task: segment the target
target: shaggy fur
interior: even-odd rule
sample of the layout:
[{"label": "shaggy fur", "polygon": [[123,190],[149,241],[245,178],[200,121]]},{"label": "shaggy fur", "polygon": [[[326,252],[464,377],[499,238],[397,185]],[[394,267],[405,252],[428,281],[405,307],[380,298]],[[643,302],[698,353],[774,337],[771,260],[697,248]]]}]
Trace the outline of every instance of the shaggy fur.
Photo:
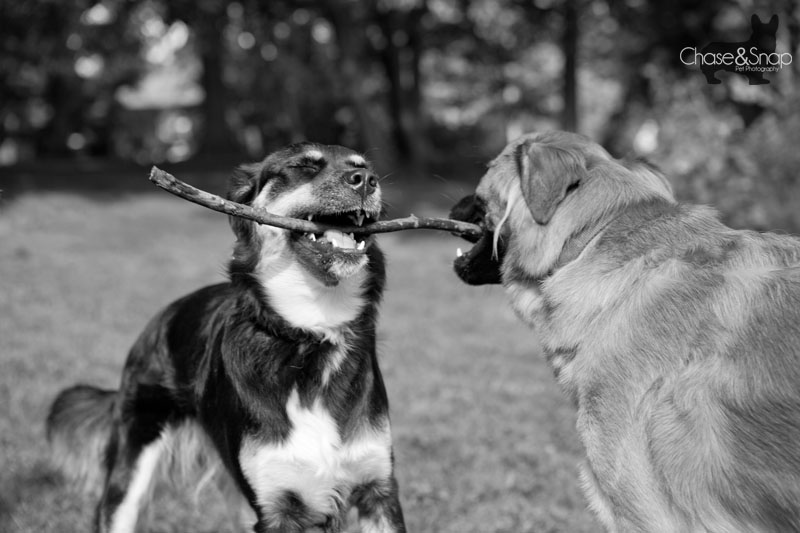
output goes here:
[{"label": "shaggy fur", "polygon": [[[360,242],[333,229],[320,234],[299,234],[232,217],[231,222],[237,240],[229,269],[230,282],[206,287],[173,302],[152,319],[129,352],[119,390],[109,391],[81,385],[65,390],[55,399],[48,420],[48,435],[58,462],[99,493],[95,517],[95,532],[132,533],[152,479],[164,464],[172,464],[171,473],[198,468],[205,479],[217,478],[234,490],[227,493],[233,515],[237,515],[236,497],[245,500],[255,516],[255,533],[292,533],[312,529],[332,533],[340,532],[349,507],[356,507],[364,532],[397,533],[405,531],[394,474],[387,396],[377,362],[375,339],[377,311],[385,280],[383,255],[372,237]],[[341,147],[302,143],[272,154],[261,163],[243,168],[232,179],[229,197],[235,201],[265,208],[281,215],[313,219],[332,224],[372,223],[381,211],[381,191],[371,167],[360,155]]]},{"label": "shaggy fur", "polygon": [[[459,202],[451,216],[483,223],[488,232],[474,248],[456,260],[456,271],[467,283],[478,284],[501,280],[519,317],[539,333],[546,357],[565,392],[573,399],[578,411],[577,428],[587,456],[580,476],[589,504],[609,532],[800,532],[800,240],[789,236],[734,230],[722,224],[712,208],[676,203],[664,178],[643,163],[613,159],[604,149],[582,136],[560,132],[528,135],[509,145],[491,164],[473,196]],[[499,260],[491,261],[491,247],[485,244],[497,233]]]}]

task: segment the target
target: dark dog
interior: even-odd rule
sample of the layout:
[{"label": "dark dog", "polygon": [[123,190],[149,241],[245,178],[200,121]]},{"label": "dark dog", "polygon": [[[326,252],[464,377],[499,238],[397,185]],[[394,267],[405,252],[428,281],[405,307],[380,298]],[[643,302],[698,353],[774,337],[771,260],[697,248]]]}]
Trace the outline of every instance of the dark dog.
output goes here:
[{"label": "dark dog", "polygon": [[709,84],[720,84],[721,80],[715,77],[715,73],[720,70],[739,73],[747,77],[750,85],[770,84],[769,80],[764,79],[763,72],[756,70],[744,70],[746,61],[754,67],[763,66],[769,66],[766,59],[759,59],[759,56],[773,54],[776,49],[776,36],[778,25],[778,15],[773,15],[768,23],[763,23],[757,15],[753,14],[751,18],[752,33],[748,41],[740,42],[713,42],[707,45],[701,50],[701,54],[706,55],[710,54],[719,59],[728,54],[731,61],[721,61],[705,62],[701,65],[701,69]]},{"label": "dark dog", "polygon": [[458,204],[450,216],[483,224],[487,231],[474,247],[455,260],[456,273],[466,282],[474,284],[502,282],[518,315],[539,333],[545,357],[578,409],[577,429],[587,455],[581,476],[588,501],[609,532],[800,532],[800,240],[792,237],[727,228],[710,208],[676,203],[664,177],[640,162],[613,159],[602,147],[581,136],[560,131],[527,135],[508,145],[490,165],[475,193]]},{"label": "dark dog", "polygon": [[[405,531],[394,474],[387,397],[375,354],[377,309],[384,285],[384,258],[372,236],[361,241],[331,229],[320,235],[294,233],[235,218],[230,219],[237,241],[229,269],[230,282],[203,288],[169,305],[149,323],[131,350],[117,392],[80,385],[63,391],[53,404],[48,420],[48,435],[61,462],[91,480],[99,480],[103,487],[96,513],[95,531],[117,533],[134,531],[138,511],[162,455],[187,460],[206,443],[256,514],[255,532],[297,532],[316,527],[331,533],[340,531],[348,508],[356,506],[363,532],[400,532]],[[370,165],[360,155],[341,147],[304,143],[291,146],[235,173],[229,195],[234,201],[268,209],[271,213],[339,225],[368,224],[376,220],[382,208],[380,187]]]}]

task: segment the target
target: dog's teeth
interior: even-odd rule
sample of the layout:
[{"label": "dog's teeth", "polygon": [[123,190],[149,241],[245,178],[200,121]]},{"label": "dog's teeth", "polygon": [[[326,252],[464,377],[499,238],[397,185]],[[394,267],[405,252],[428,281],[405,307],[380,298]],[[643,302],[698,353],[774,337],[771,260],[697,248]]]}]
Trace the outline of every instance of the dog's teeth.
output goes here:
[{"label": "dog's teeth", "polygon": [[357,226],[362,226],[365,216],[363,211],[359,211],[356,216],[356,222]]},{"label": "dog's teeth", "polygon": [[313,215],[309,215],[311,214],[307,215],[307,219],[308,221],[312,221]]},{"label": "dog's teeth", "polygon": [[353,233],[349,233],[348,235],[351,239],[355,240],[354,235]]},{"label": "dog's teeth", "polygon": [[333,248],[337,248],[338,246],[338,245],[335,240],[331,240],[330,243]]},{"label": "dog's teeth", "polygon": [[456,255],[457,257],[461,257],[463,254],[463,253],[460,247],[456,249]]},{"label": "dog's teeth", "polygon": [[313,241],[316,241],[316,237],[315,234],[311,233],[309,233],[308,236],[309,239]]},{"label": "dog's teeth", "polygon": [[363,250],[365,247],[365,240],[364,242],[363,240],[359,242],[357,246],[357,250]]}]

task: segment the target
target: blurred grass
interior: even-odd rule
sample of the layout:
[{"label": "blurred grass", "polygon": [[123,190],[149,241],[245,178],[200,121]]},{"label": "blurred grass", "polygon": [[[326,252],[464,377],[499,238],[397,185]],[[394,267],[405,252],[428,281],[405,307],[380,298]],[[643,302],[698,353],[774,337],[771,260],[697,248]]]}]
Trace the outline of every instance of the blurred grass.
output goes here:
[{"label": "blurred grass", "polygon": [[[558,390],[536,344],[535,335],[516,321],[500,288],[468,288],[451,273],[451,260],[460,242],[450,236],[427,232],[410,232],[379,237],[389,261],[389,282],[383,307],[379,338],[382,367],[390,394],[398,475],[409,532],[597,532],[578,489],[576,466],[581,457],[572,408]],[[224,216],[159,193],[89,196],[60,192],[27,191],[0,207],[0,532],[60,532],[88,531],[93,503],[69,493],[60,478],[47,466],[43,424],[49,402],[60,389],[79,381],[116,388],[127,350],[149,317],[169,301],[203,285],[221,281],[232,238]],[[162,493],[141,532],[229,531],[222,503],[208,490],[199,501],[158,488]],[[442,214],[459,195],[458,187],[442,184],[435,190],[415,190],[388,183],[392,214]]]}]

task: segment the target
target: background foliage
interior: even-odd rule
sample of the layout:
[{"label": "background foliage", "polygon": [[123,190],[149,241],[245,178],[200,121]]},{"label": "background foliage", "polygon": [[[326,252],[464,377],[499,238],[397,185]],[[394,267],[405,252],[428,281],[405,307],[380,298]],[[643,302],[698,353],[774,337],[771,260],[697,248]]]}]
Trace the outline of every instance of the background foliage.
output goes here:
[{"label": "background foliage", "polygon": [[278,145],[304,138],[345,144],[369,152],[383,169],[424,178],[448,168],[447,180],[476,176],[476,164],[493,155],[506,141],[526,131],[556,127],[580,131],[600,141],[617,155],[632,153],[652,158],[670,174],[679,192],[693,199],[715,203],[737,224],[796,229],[800,221],[786,203],[796,198],[794,171],[797,155],[798,61],[772,76],[770,85],[748,86],[744,77],[723,73],[723,85],[708,86],[697,69],[679,62],[679,50],[717,40],[744,41],[750,34],[750,14],[779,15],[778,50],[797,52],[800,41],[800,6],[791,0],[730,0],[655,2],[632,0],[245,0],[77,0],[1,1],[0,11],[0,162],[5,165],[51,157],[115,157],[145,164],[227,154],[256,158]]}]

